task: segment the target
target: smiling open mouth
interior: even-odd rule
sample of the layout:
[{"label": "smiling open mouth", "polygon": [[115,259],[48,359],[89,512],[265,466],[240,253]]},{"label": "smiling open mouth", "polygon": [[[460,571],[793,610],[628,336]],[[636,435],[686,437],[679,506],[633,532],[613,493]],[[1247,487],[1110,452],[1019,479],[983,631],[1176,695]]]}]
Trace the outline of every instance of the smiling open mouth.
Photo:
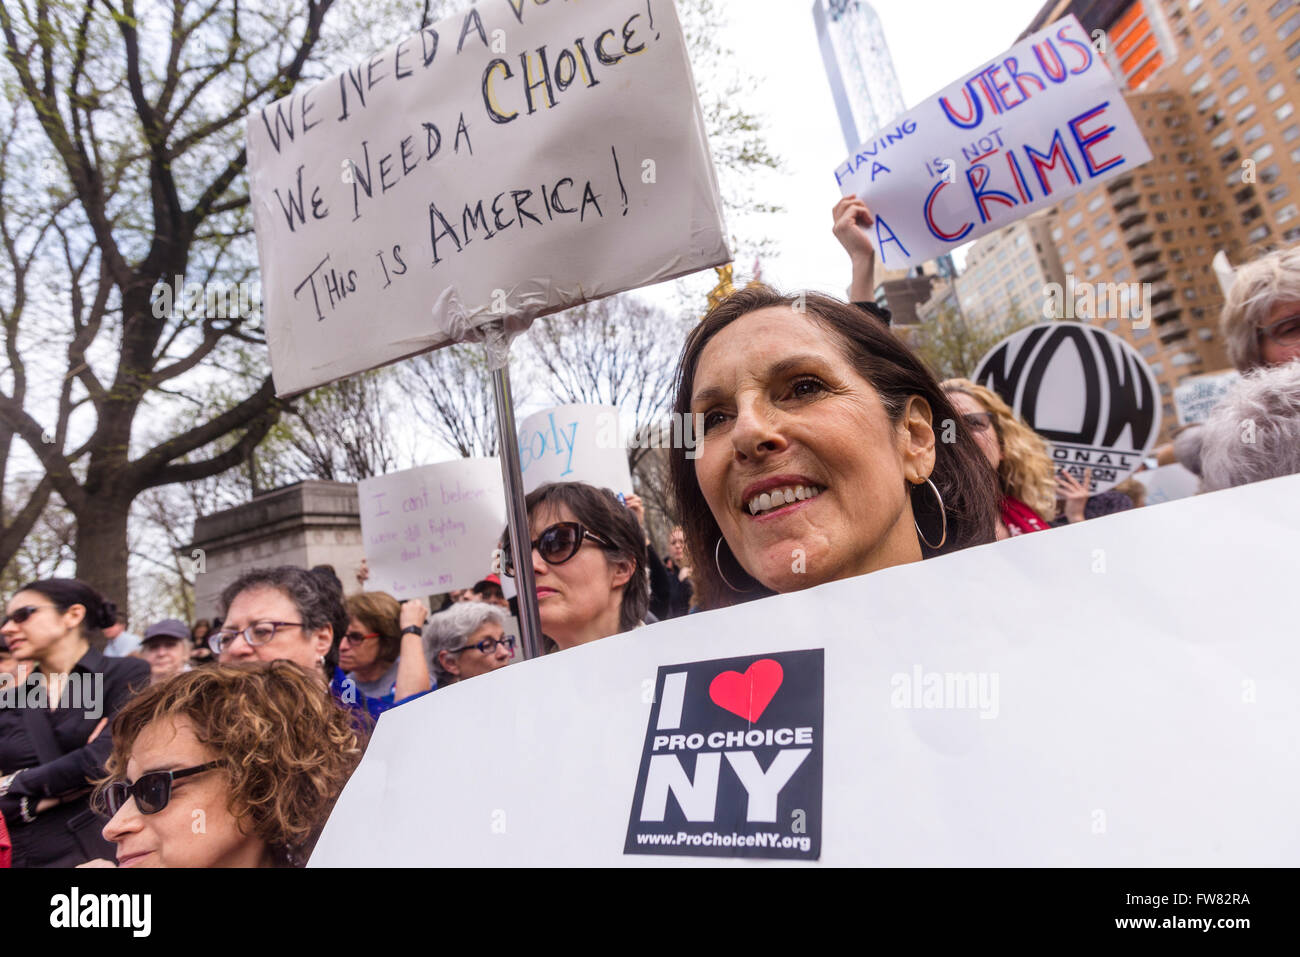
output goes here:
[{"label": "smiling open mouth", "polygon": [[822,493],[825,489],[819,486],[794,485],[786,487],[773,489],[768,492],[761,493],[753,497],[745,505],[751,514],[757,515],[776,510],[796,502],[813,498]]}]

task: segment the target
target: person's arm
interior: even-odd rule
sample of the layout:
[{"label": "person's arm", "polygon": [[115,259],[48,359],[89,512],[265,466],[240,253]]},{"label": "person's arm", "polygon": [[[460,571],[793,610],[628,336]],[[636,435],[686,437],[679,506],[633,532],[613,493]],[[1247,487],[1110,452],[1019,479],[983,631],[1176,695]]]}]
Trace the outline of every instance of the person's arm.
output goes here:
[{"label": "person's arm", "polygon": [[865,230],[875,222],[864,201],[854,195],[840,199],[833,209],[833,233],[850,257],[851,267],[850,301],[857,303],[874,302],[874,275],[875,251]]},{"label": "person's arm", "polygon": [[403,630],[397,676],[395,681],[394,702],[400,702],[409,697],[431,691],[431,682],[424,654],[422,633],[416,632],[406,633],[407,628],[422,628],[428,616],[428,608],[418,599],[402,603],[399,623]]},{"label": "person's arm", "polygon": [[104,723],[102,732],[92,736],[86,745],[68,752],[56,760],[24,770],[13,782],[7,798],[39,799],[59,796],[88,787],[91,781],[104,775],[105,762],[112,749],[111,720],[136,691],[141,690],[149,684],[150,666],[142,660],[128,658],[108,659],[110,664],[104,674]]},{"label": "person's arm", "polygon": [[1090,496],[1089,490],[1091,469],[1085,469],[1085,483],[1080,483],[1064,470],[1058,470],[1057,477],[1058,495],[1063,501],[1062,513],[1067,523],[1077,523],[1085,520],[1085,509]]}]

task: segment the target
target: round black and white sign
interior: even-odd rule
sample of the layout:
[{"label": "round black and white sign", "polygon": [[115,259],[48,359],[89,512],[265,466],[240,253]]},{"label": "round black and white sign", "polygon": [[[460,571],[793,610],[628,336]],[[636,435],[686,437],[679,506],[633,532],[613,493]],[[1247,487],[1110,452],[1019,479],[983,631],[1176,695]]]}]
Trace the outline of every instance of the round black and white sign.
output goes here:
[{"label": "round black and white sign", "polygon": [[1083,482],[1086,469],[1091,469],[1091,492],[1102,492],[1121,482],[1140,466],[1143,457],[1152,449],[1160,430],[1161,404],[1158,383],[1143,357],[1127,341],[1101,328],[1081,323],[1054,321],[1025,328],[997,344],[980,362],[971,380],[999,394],[1026,423],[1049,442],[1056,465]]}]

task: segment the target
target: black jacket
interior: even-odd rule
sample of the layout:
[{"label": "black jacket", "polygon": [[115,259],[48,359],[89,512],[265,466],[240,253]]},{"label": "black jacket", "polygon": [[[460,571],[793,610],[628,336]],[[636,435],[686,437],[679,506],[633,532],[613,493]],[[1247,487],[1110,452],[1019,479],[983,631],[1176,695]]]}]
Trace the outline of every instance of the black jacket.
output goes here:
[{"label": "black jacket", "polygon": [[[104,765],[112,748],[111,725],[118,711],[136,693],[149,685],[150,669],[147,663],[137,658],[110,658],[91,648],[72,669],[78,674],[80,699],[75,698],[71,681],[65,683],[58,709],[43,708],[26,718],[23,714],[38,696],[43,679],[34,673],[22,689],[10,687],[0,701],[0,769],[5,775],[23,769],[0,804],[14,845],[14,866],[71,866],[95,856],[112,856],[113,847],[97,835],[105,822],[90,809],[88,795],[83,794],[38,814],[35,809],[41,798],[79,795],[105,774]],[[29,729],[32,716],[47,721],[60,756],[43,763],[38,756],[38,746]],[[23,822],[19,804],[26,797],[29,816],[36,815],[35,823]],[[104,718],[108,721],[92,743],[86,741]]]}]

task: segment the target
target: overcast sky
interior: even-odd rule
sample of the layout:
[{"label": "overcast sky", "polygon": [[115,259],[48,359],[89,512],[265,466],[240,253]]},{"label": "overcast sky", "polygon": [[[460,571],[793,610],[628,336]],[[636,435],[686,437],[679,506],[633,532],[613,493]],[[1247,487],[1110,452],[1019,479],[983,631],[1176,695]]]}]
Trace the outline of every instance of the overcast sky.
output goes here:
[{"label": "overcast sky", "polygon": [[[763,261],[764,279],[779,288],[809,288],[844,296],[849,279],[847,257],[830,232],[830,210],[839,197],[832,171],[847,155],[817,42],[812,15],[813,0],[719,0],[731,16],[726,40],[757,85],[743,106],[765,116],[768,145],[785,160],[785,175],[773,178],[771,201],[784,207],[785,213],[769,217],[766,232],[776,240],[778,255]],[[1041,6],[1043,0],[997,0],[997,4],[975,4],[965,0],[875,0],[907,107],[911,109],[965,73],[1013,45]],[[752,262],[737,263],[737,276],[751,274]]]}]

